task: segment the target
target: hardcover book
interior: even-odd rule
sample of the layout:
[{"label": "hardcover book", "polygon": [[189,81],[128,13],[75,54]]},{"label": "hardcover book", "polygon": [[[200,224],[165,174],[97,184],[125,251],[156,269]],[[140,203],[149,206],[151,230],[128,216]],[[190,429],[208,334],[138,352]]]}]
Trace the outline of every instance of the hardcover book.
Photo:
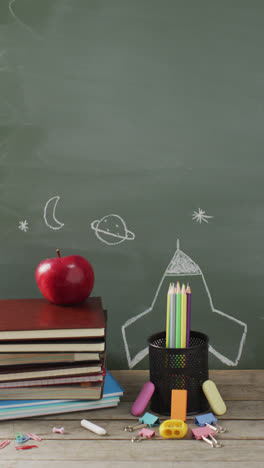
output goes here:
[{"label": "hardcover book", "polygon": [[0,300],[0,341],[19,340],[35,340],[75,338],[104,337],[105,333],[106,319],[102,304],[101,297],[90,297],[83,303],[70,306],[60,306],[52,304],[45,299],[20,299]]},{"label": "hardcover book", "polygon": [[67,399],[90,400],[96,400],[100,399],[102,391],[103,386],[103,382],[90,382],[85,384],[81,383],[78,383],[63,385],[27,387],[19,388],[12,388],[0,389],[0,400],[17,400],[18,397],[27,400],[31,400],[35,398],[48,399],[56,399],[60,400]]},{"label": "hardcover book", "polygon": [[8,353],[15,352],[13,353],[24,352],[30,353],[37,352],[66,352],[103,352],[105,349],[105,343],[104,339],[94,339],[90,338],[85,340],[84,339],[76,340],[40,340],[16,341],[0,341],[0,353]]},{"label": "hardcover book", "polygon": [[31,379],[51,377],[68,376],[84,375],[89,374],[100,373],[102,370],[102,366],[97,363],[92,364],[92,363],[87,364],[85,363],[77,363],[73,364],[63,364],[55,366],[56,365],[47,365],[37,366],[33,365],[27,366],[20,366],[20,368],[9,367],[1,368],[0,373],[0,382],[4,382]]},{"label": "hardcover book", "polygon": [[11,366],[9,365],[17,366],[25,364],[32,364],[55,363],[60,363],[67,362],[69,363],[85,361],[98,361],[103,359],[103,354],[95,353],[86,353],[63,352],[59,353],[0,353],[0,370],[2,366]]},{"label": "hardcover book", "polygon": [[[113,407],[119,405],[119,396],[123,396],[123,389],[108,371],[105,380],[103,392],[103,397],[99,400],[90,401],[86,400],[60,400],[56,399],[48,400],[43,399],[41,400],[37,399],[29,400],[6,400],[0,401],[0,420],[9,420],[34,416],[48,415],[96,409],[102,409],[108,407]],[[110,396],[112,395],[120,395],[118,396]]]}]

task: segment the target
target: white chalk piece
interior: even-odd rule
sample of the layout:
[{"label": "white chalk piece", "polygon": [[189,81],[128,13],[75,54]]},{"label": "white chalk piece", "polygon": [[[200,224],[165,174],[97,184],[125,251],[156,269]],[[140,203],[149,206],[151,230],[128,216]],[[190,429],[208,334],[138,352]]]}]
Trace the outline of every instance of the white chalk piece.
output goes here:
[{"label": "white chalk piece", "polygon": [[82,420],[81,421],[81,425],[85,428],[99,435],[104,435],[106,434],[106,430],[103,428],[92,423],[91,422],[84,419]]}]

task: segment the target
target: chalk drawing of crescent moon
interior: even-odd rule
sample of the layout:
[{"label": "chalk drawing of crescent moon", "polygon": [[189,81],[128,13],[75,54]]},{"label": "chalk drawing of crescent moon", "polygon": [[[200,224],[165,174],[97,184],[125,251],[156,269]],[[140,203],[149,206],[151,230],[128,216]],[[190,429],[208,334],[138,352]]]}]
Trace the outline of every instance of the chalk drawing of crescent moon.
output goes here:
[{"label": "chalk drawing of crescent moon", "polygon": [[14,10],[16,0],[9,0],[9,6],[8,4],[9,11],[12,16],[19,25],[26,30],[31,33],[34,37],[38,39],[42,39],[39,35],[35,33],[32,29],[17,16]]},{"label": "chalk drawing of crescent moon", "polygon": [[56,196],[51,198],[47,201],[47,202],[44,208],[44,220],[46,225],[50,228],[54,230],[58,230],[62,228],[64,225],[64,223],[59,222],[56,217],[55,214],[57,205],[59,200],[60,200],[60,196]]}]

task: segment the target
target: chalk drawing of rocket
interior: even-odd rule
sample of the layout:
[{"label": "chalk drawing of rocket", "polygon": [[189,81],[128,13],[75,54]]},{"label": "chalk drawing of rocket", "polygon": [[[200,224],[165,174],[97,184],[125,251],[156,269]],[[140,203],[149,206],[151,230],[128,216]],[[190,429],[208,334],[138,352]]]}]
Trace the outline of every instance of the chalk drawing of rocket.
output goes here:
[{"label": "chalk drawing of rocket", "polygon": [[241,336],[236,356],[233,360],[216,350],[213,346],[209,344],[209,351],[223,363],[229,366],[237,366],[241,356],[247,333],[247,324],[215,308],[213,302],[212,297],[203,273],[200,268],[190,257],[180,250],[179,240],[177,240],[177,248],[172,259],[165,270],[156,291],[152,302],[149,308],[127,320],[121,327],[125,350],[129,368],[135,367],[148,353],[148,347],[141,350],[135,355],[131,357],[126,334],[126,329],[144,316],[151,313],[154,307],[164,280],[169,277],[190,276],[200,276],[202,280],[209,301],[209,305],[212,312],[224,317],[237,324],[241,330]]}]

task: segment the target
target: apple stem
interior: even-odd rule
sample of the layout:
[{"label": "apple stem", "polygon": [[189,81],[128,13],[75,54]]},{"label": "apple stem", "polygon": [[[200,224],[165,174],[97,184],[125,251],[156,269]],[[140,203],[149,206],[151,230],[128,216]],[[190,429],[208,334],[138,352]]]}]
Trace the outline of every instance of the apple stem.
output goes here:
[{"label": "apple stem", "polygon": [[61,257],[60,250],[58,249],[56,249],[57,254],[60,259]]}]

